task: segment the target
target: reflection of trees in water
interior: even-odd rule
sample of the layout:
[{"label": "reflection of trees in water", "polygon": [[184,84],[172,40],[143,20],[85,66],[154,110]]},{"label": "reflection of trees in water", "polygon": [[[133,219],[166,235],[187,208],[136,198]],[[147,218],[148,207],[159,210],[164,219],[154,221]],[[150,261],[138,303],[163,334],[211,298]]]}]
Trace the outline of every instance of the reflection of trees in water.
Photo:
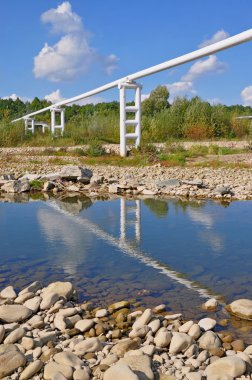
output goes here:
[{"label": "reflection of trees in water", "polygon": [[157,199],[149,198],[148,199],[144,199],[144,204],[148,207],[150,211],[154,213],[157,217],[162,218],[166,217],[168,213],[168,201],[161,200]]}]

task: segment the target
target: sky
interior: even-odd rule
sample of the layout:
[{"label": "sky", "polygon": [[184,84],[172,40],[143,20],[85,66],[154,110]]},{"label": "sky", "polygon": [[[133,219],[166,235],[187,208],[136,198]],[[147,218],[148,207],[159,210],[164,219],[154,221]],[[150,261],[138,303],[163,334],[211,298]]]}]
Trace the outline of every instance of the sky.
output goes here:
[{"label": "sky", "polygon": [[[252,28],[252,0],[161,0],[157,1],[151,0],[73,0],[65,1],[43,0],[1,0],[0,17],[0,97],[27,100],[37,97],[54,102],[77,95],[138,71],[190,52],[199,48]],[[213,104],[218,103],[252,105],[252,41],[184,65],[138,80],[143,86],[142,93],[144,99],[157,85],[166,85],[170,93],[170,102],[177,96],[193,97],[197,95]],[[114,89],[100,94],[82,102],[94,102],[118,100],[118,90]]]}]

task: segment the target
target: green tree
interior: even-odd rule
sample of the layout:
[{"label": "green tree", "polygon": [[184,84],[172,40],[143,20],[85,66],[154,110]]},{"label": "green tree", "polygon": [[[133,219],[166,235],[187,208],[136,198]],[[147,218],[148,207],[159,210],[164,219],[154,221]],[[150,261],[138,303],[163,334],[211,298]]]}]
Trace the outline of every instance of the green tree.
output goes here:
[{"label": "green tree", "polygon": [[170,106],[168,102],[169,94],[169,92],[166,86],[162,86],[160,85],[157,87],[151,92],[149,98],[145,99],[142,103],[142,113],[148,116],[153,116],[157,113],[162,111]]}]

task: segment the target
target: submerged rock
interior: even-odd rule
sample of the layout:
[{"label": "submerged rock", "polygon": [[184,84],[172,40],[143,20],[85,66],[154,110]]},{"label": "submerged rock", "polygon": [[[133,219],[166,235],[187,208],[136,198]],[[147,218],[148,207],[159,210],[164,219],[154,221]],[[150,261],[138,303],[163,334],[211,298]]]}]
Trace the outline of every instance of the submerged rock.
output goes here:
[{"label": "submerged rock", "polygon": [[230,304],[227,306],[227,310],[232,314],[240,318],[248,320],[252,320],[252,300],[248,299],[240,299],[235,301],[234,301]]}]

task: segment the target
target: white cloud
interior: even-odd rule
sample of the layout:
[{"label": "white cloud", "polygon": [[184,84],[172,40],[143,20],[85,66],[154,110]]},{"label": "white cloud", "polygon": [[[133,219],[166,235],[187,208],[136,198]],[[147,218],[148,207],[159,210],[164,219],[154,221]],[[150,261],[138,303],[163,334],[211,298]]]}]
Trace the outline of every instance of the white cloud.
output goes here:
[{"label": "white cloud", "polygon": [[61,94],[59,89],[55,91],[54,91],[51,93],[47,95],[45,95],[44,99],[54,104],[55,103],[59,102],[65,99]]},{"label": "white cloud", "polygon": [[184,81],[183,80],[169,84],[166,85],[168,89],[170,94],[169,99],[170,102],[172,103],[177,96],[181,96],[194,95],[196,94],[196,92],[193,87],[193,83],[190,81]]},{"label": "white cloud", "polygon": [[247,106],[252,106],[252,85],[245,87],[241,92],[241,96],[243,100],[244,105]]},{"label": "white cloud", "polygon": [[18,96],[18,95],[14,93],[8,96],[2,97],[2,99],[12,99],[10,100],[17,101],[15,100],[19,99],[23,102],[27,102],[29,101],[30,103],[31,99],[27,97]]},{"label": "white cloud", "polygon": [[63,35],[58,42],[51,46],[47,42],[34,59],[34,67],[33,71],[36,78],[46,78],[53,82],[71,81],[88,72],[94,63],[100,63],[104,69],[106,73],[110,75],[117,67],[118,58],[114,53],[104,57],[100,55],[90,44],[90,32],[86,31],[83,25],[81,17],[72,11],[70,2],[64,2],[55,9],[51,9],[42,14],[41,19],[43,23],[49,23],[53,33],[58,33]]},{"label": "white cloud", "polygon": [[211,38],[203,41],[199,46],[199,48],[202,48],[212,44],[218,42],[227,38],[230,36],[229,33],[228,33],[222,29],[222,30],[217,31]]},{"label": "white cloud", "polygon": [[198,61],[191,66],[186,75],[182,77],[183,82],[184,81],[193,81],[197,79],[199,77],[206,74],[213,73],[222,73],[226,70],[227,66],[226,63],[219,61],[217,57],[214,55],[210,55],[207,59]]}]

